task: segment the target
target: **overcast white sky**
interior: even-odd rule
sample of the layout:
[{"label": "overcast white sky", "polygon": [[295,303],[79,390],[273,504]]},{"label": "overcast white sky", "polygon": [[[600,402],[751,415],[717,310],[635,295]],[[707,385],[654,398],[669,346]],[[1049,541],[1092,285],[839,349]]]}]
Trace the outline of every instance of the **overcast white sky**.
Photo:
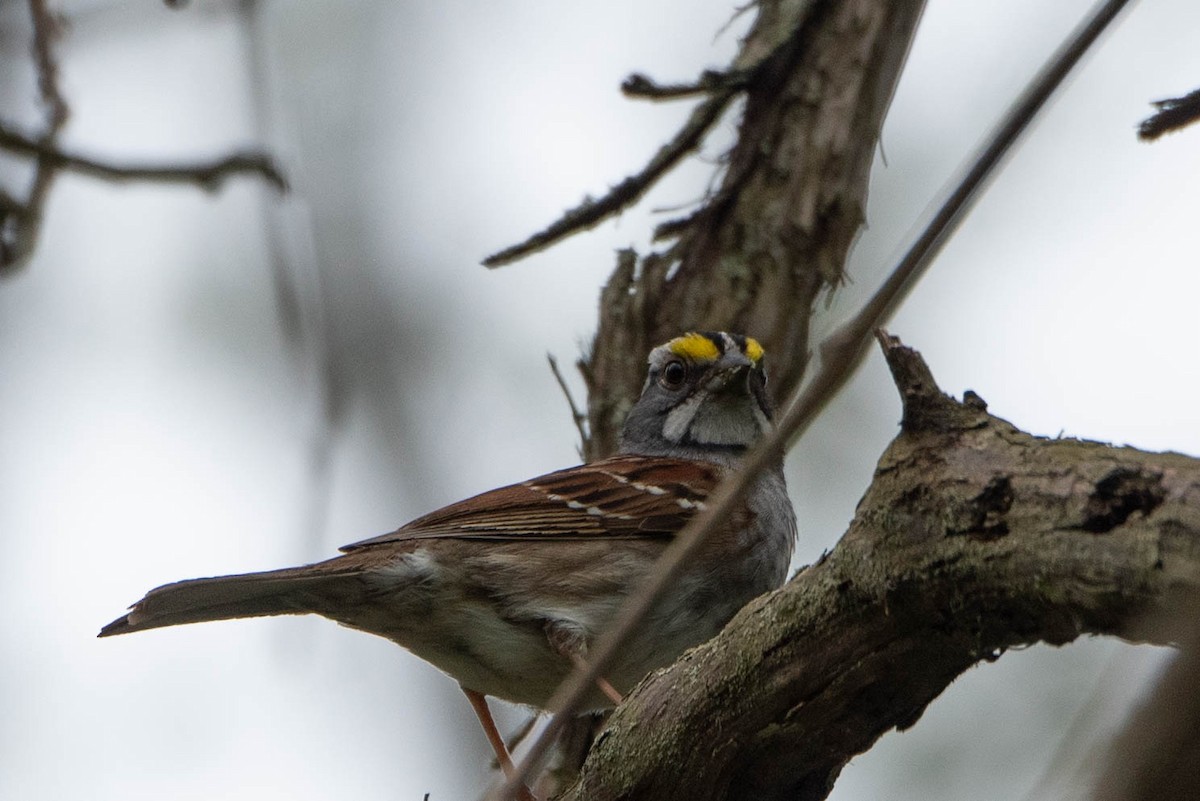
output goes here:
[{"label": "overcast white sky", "polygon": [[[623,218],[518,265],[487,273],[477,262],[639,167],[688,110],[625,101],[616,86],[629,71],[682,80],[729,57],[739,28],[713,40],[733,6],[716,2],[317,3],[265,1],[255,27],[229,3],[196,3],[178,13],[150,3],[65,2],[72,20],[61,48],[64,89],[73,111],[66,142],[95,154],[162,159],[210,154],[262,140],[280,154],[298,190],[282,205],[251,180],[210,196],[188,188],[114,187],[65,176],[53,194],[36,260],[0,290],[0,603],[0,799],[410,799],[477,798],[487,781],[487,748],[454,683],[389,643],[315,620],[251,621],[182,628],[98,643],[93,634],[148,588],[173,579],[309,562],[451,500],[575,462],[573,427],[543,355],[569,363],[594,330],[596,298],[619,246],[647,247],[653,208],[694,201],[713,167],[696,159]],[[1133,135],[1151,100],[1200,87],[1200,5],[1190,0],[1144,0],[1118,24],[1043,118],[889,328],[923,352],[946,391],[977,390],[995,412],[1027,430],[1200,454],[1195,347],[1200,128],[1146,146]],[[1023,799],[1074,722],[1069,770],[1117,723],[1157,660],[1151,651],[1094,641],[1010,654],[956,682],[911,732],[889,736],[845,771],[833,799]],[[929,199],[1090,3],[932,1],[884,131],[865,232],[825,327],[873,287]],[[900,407],[875,356],[789,459],[791,489],[801,520],[800,562],[835,543],[895,427]],[[33,122],[22,3],[0,6],[0,71],[22,78],[0,87],[0,115]],[[326,325],[341,398],[329,457],[328,505],[311,468],[322,430],[314,331]],[[283,236],[307,336],[284,336],[269,257],[269,230]],[[728,122],[705,154],[714,158],[732,133]]]}]

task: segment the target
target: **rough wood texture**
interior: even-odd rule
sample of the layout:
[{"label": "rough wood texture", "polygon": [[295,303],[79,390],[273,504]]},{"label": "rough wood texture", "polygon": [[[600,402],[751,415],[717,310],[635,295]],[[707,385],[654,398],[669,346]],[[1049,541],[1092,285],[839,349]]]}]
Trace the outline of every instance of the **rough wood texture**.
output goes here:
[{"label": "rough wood texture", "polygon": [[654,345],[688,329],[735,330],[755,335],[776,358],[772,361],[774,397],[786,397],[801,378],[809,348],[809,319],[818,295],[839,285],[847,252],[863,221],[868,176],[882,121],[923,7],[921,0],[778,0],[756,4],[758,17],[729,73],[744,76],[744,113],[720,188],[690,217],[662,226],[660,237],[675,240],[668,250],[639,259],[631,252],[622,253],[601,299],[601,320],[591,356],[580,365],[588,384],[590,437],[585,454],[590,460],[613,452],[624,416],[640,390],[646,352]]},{"label": "rough wood texture", "polygon": [[598,739],[577,783],[563,797],[573,799],[822,799],[844,765],[891,728],[912,726],[931,700],[970,665],[998,657],[1007,648],[1039,642],[1065,643],[1084,633],[1112,634],[1137,639],[1160,639],[1162,630],[1142,624],[1200,588],[1200,461],[1175,454],[1154,454],[1092,442],[1036,438],[993,416],[972,392],[961,404],[942,394],[917,354],[884,337],[884,349],[905,404],[903,429],[883,456],[846,536],[826,558],[799,573],[786,587],[747,606],[721,635],[643,682],[616,712]]}]

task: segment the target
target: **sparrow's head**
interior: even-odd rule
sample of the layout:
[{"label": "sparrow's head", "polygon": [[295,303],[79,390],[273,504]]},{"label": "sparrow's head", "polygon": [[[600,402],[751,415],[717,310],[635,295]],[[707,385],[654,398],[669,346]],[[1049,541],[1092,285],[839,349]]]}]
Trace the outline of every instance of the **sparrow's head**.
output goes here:
[{"label": "sparrow's head", "polygon": [[771,410],[767,394],[762,348],[754,338],[721,332],[694,332],[675,338],[650,352],[648,376],[641,395],[627,417],[622,435],[621,452],[649,455],[679,456],[720,461],[742,453],[771,427]]}]

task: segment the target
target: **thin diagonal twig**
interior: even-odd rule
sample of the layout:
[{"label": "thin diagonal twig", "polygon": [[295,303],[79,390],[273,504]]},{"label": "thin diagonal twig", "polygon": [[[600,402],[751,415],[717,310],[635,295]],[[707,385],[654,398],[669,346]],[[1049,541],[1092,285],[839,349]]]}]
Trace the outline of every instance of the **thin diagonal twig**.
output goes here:
[{"label": "thin diagonal twig", "polygon": [[580,455],[586,450],[589,438],[586,415],[581,412],[575,401],[555,358],[551,353],[547,353],[547,359],[551,370],[565,398],[570,410],[574,424],[581,438],[580,447]]},{"label": "thin diagonal twig", "polygon": [[710,533],[725,522],[758,473],[806,431],[823,407],[849,377],[864,351],[872,331],[888,318],[959,223],[1006,153],[1081,57],[1130,0],[1107,0],[1071,35],[1012,106],[973,159],[961,178],[883,285],[855,317],[821,345],[822,361],[816,375],[793,395],[774,431],[747,454],[738,471],[719,485],[702,511],[694,517],[660,557],[651,576],[624,604],[612,626],[589,652],[588,668],[577,670],[558,688],[547,707],[555,712],[509,780],[488,797],[508,800],[525,779],[540,768],[543,759],[568,719],[576,713],[596,678],[601,676],[667,587],[676,578]]},{"label": "thin diagonal twig", "polygon": [[500,251],[484,259],[483,264],[491,268],[506,265],[545,248],[574,233],[590,229],[639,200],[660,177],[700,144],[703,138],[739,91],[733,88],[727,87],[714,92],[694,109],[683,127],[669,142],[662,146],[651,160],[640,172],[623,180],[599,199],[589,199],[563,214],[557,221],[518,244]]},{"label": "thin diagonal twig", "polygon": [[[590,229],[636,202],[669,170],[688,153],[697,148],[728,106],[748,85],[752,77],[787,47],[801,26],[799,22],[795,29],[780,28],[771,45],[753,59],[725,70],[707,70],[695,84],[667,86],[657,84],[641,74],[631,75],[622,85],[622,91],[629,96],[656,99],[673,99],[700,93],[707,94],[707,98],[695,107],[685,124],[671,141],[662,146],[643,170],[619,183],[599,199],[586,198],[580,205],[568,211],[542,231],[517,244],[485,258],[482,264],[491,268],[502,266],[546,248],[571,235]],[[806,19],[813,0],[805,0],[801,6],[792,10],[798,20]],[[753,5],[749,4],[736,10],[735,18]]]}]

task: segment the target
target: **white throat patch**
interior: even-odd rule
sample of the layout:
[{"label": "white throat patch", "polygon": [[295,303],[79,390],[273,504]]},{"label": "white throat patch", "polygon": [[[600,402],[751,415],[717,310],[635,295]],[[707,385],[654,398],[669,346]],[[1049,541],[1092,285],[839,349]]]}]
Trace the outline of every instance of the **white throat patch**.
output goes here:
[{"label": "white throat patch", "polygon": [[680,443],[686,438],[697,444],[728,446],[749,446],[760,438],[770,427],[770,422],[758,405],[744,397],[719,398],[699,391],[667,413],[663,431],[664,437],[673,443]]}]

